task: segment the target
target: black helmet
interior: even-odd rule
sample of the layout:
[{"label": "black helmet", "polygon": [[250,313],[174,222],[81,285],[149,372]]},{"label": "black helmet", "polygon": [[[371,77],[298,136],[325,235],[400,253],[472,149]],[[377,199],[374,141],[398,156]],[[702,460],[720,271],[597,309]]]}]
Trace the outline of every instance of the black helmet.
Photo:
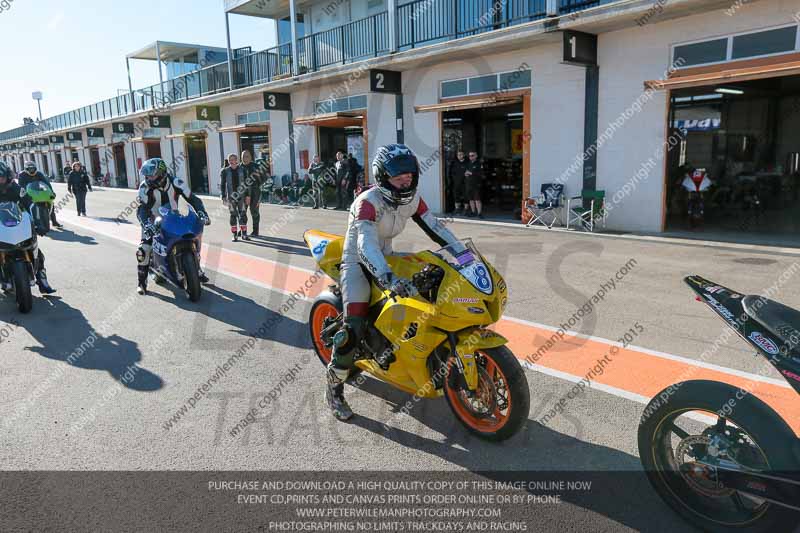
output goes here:
[{"label": "black helmet", "polygon": [[[402,144],[390,144],[378,148],[372,166],[373,175],[382,194],[387,201],[395,206],[409,204],[415,196],[419,181],[419,166],[417,158],[409,147]],[[389,183],[389,179],[405,173],[412,173],[412,185],[406,189],[397,189]]]},{"label": "black helmet", "polygon": [[169,174],[167,164],[160,158],[151,158],[144,162],[141,168],[140,173],[141,178],[146,181],[151,188],[162,188]]},{"label": "black helmet", "polygon": [[4,161],[0,161],[0,178],[3,178],[3,180],[0,184],[0,191],[5,191],[6,189],[11,183],[13,179],[13,173],[6,163]]},{"label": "black helmet", "polygon": [[36,164],[32,161],[26,161],[24,164],[24,170],[27,172],[32,174],[36,172],[37,170]]}]

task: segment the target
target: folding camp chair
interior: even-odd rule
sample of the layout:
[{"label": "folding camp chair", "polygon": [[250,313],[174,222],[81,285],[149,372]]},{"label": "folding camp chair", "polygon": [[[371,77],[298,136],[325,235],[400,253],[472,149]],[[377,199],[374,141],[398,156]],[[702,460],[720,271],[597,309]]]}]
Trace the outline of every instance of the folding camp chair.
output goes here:
[{"label": "folding camp chair", "polygon": [[605,191],[589,190],[583,190],[580,196],[572,197],[567,200],[567,230],[572,223],[576,223],[582,227],[586,231],[593,232],[598,222],[601,223],[603,228],[605,225],[606,212],[605,205]]},{"label": "folding camp chair", "polygon": [[559,215],[564,199],[564,184],[543,184],[541,188],[541,195],[537,198],[528,198],[529,202],[526,208],[530,215],[530,219],[525,226],[530,227],[536,224],[541,224],[549,229],[552,228],[559,219]]}]

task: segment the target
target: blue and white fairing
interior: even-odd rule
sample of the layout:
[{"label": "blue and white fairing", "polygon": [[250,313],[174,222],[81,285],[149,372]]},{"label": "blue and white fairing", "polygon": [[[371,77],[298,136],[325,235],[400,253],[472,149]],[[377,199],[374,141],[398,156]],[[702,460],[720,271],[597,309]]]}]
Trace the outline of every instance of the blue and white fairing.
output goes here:
[{"label": "blue and white fairing", "polygon": [[35,238],[33,223],[32,219],[29,213],[20,209],[16,202],[4,202],[0,204],[0,247],[16,247],[25,242]]}]

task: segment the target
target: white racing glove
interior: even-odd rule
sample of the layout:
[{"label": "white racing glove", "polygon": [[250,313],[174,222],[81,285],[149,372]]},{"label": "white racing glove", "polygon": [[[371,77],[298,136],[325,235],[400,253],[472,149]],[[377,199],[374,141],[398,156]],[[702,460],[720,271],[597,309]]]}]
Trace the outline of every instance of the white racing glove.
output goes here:
[{"label": "white racing glove", "polygon": [[144,226],[144,230],[145,238],[148,239],[153,238],[158,232],[157,228],[156,227],[153,223],[148,223]]}]

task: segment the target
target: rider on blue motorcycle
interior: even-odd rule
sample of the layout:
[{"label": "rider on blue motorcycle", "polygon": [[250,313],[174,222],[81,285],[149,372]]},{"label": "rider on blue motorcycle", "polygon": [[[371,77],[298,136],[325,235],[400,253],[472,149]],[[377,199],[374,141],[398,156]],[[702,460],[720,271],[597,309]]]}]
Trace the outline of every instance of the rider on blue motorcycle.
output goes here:
[{"label": "rider on blue motorcycle", "polygon": [[[193,194],[186,180],[171,175],[166,164],[161,158],[153,158],[148,160],[143,164],[140,172],[141,182],[138,193],[139,206],[137,210],[137,217],[142,227],[141,242],[137,251],[138,273],[138,285],[137,292],[141,295],[146,294],[148,272],[152,250],[153,237],[157,234],[157,229],[153,222],[161,206],[168,206],[172,210],[177,210],[179,200],[182,196],[194,209],[205,225],[210,225],[210,219],[200,198]],[[209,281],[202,268],[199,273],[201,282],[205,283]],[[198,266],[200,260],[198,255]]]},{"label": "rider on blue motorcycle", "polygon": [[[29,211],[32,204],[31,199],[21,187],[13,181],[13,172],[4,161],[0,161],[0,202],[13,202],[18,204],[22,210]],[[37,284],[41,294],[51,294],[56,292],[49,284],[46,275],[44,254],[37,248],[37,256],[35,266],[35,276]],[[2,289],[6,291],[9,287],[4,286]]]}]

